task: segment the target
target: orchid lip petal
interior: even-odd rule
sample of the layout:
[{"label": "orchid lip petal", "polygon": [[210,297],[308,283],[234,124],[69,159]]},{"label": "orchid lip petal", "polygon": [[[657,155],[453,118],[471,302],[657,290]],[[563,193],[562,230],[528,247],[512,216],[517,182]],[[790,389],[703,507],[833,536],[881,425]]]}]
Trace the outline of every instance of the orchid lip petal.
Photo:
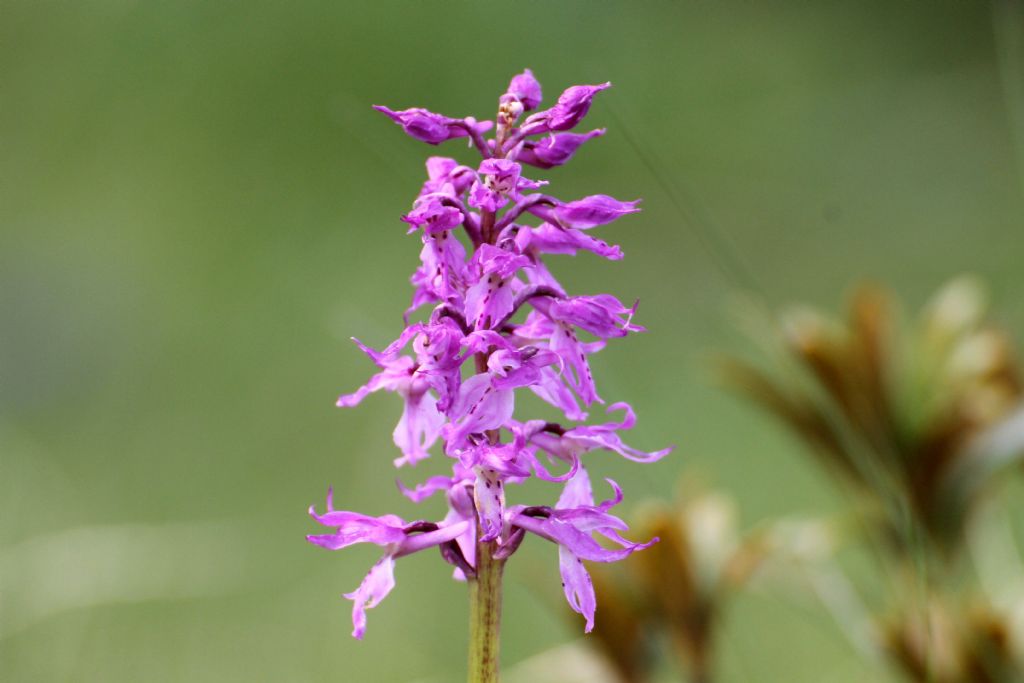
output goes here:
[{"label": "orchid lip petal", "polygon": [[586,621],[585,632],[590,633],[594,626],[596,606],[596,598],[592,581],[581,560],[566,547],[559,546],[559,562],[563,588],[567,601],[572,609],[583,616]]},{"label": "orchid lip petal", "polygon": [[366,628],[366,610],[377,605],[388,595],[395,585],[394,576],[394,558],[389,555],[385,555],[371,569],[357,590],[343,596],[353,601],[353,610],[352,614],[353,626],[353,637],[360,640],[364,637]]}]

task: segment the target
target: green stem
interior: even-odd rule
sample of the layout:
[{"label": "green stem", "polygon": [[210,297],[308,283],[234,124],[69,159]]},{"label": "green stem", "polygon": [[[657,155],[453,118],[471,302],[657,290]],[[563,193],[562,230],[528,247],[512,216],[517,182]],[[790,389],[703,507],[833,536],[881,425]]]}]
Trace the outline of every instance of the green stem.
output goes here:
[{"label": "green stem", "polygon": [[470,599],[470,616],[469,683],[497,683],[499,679],[500,622],[501,618],[503,560],[496,560],[492,557],[495,543],[479,543],[477,547],[476,578],[469,581]]}]

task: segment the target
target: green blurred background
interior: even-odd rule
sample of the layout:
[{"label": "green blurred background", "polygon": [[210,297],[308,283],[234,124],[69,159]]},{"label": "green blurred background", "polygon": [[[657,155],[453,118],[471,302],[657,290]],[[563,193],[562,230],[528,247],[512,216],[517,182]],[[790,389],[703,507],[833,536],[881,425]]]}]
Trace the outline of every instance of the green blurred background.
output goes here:
[{"label": "green blurred background", "polygon": [[[651,332],[614,344],[593,363],[604,396],[633,403],[641,420],[632,440],[638,447],[680,446],[671,458],[646,468],[598,457],[591,470],[625,485],[628,508],[646,496],[670,496],[680,475],[699,476],[739,498],[744,525],[784,514],[828,514],[842,505],[833,488],[778,425],[714,386],[705,362],[708,351],[742,346],[727,313],[739,282],[719,261],[736,253],[771,306],[799,300],[836,308],[851,282],[880,279],[916,305],[951,275],[971,270],[989,281],[1003,325],[1024,335],[1022,183],[1014,146],[1014,93],[1021,85],[1005,42],[1014,36],[988,2],[660,3],[179,2],[4,0],[0,3],[0,681],[450,681],[463,676],[466,611],[464,590],[432,553],[399,563],[396,590],[371,616],[365,642],[352,641],[345,591],[353,590],[378,553],[373,547],[328,554],[302,540],[314,527],[304,510],[334,484],[339,507],[414,517],[439,513],[439,500],[420,512],[394,490],[390,433],[400,408],[395,396],[375,396],[353,412],[334,409],[334,397],[363,383],[372,368],[347,337],[384,345],[399,331],[419,244],[398,221],[418,189],[428,149],[369,108],[374,103],[490,118],[509,76],[529,65],[552,99],[567,85],[611,80],[616,87],[598,97],[588,123],[610,129],[565,168],[533,173],[565,199],[593,193],[644,198],[644,211],[603,231],[628,254],[623,262],[560,258],[552,266],[572,291],[641,298],[640,320]],[[744,595],[731,609],[719,656],[722,681],[845,682],[877,680],[824,614],[769,595]],[[582,622],[562,615],[554,547],[530,542],[509,566],[503,653],[507,666],[582,635]],[[454,142],[446,151],[468,161],[473,155]],[[659,182],[684,198],[678,210]],[[654,172],[638,158],[637,147],[653,157]]]}]

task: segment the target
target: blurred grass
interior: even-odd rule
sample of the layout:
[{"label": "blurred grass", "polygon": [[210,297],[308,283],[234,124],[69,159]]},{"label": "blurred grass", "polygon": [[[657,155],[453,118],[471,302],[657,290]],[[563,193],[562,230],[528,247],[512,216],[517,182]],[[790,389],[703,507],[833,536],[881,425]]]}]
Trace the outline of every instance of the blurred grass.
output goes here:
[{"label": "blurred grass", "polygon": [[[418,188],[428,147],[416,144],[368,108],[375,102],[487,117],[510,74],[530,65],[552,98],[569,83],[611,80],[616,85],[595,104],[589,123],[610,129],[569,166],[541,174],[563,198],[598,192],[644,199],[645,212],[603,232],[628,253],[621,264],[558,258],[553,268],[574,291],[642,298],[640,319],[652,332],[613,345],[594,362],[605,397],[631,401],[641,418],[633,440],[638,447],[681,446],[669,462],[640,468],[597,456],[594,473],[619,479],[632,502],[646,495],[667,495],[680,471],[703,471],[739,498],[748,523],[776,514],[834,511],[841,502],[777,426],[710,385],[701,354],[739,344],[724,313],[735,287],[702,248],[699,231],[722,230],[774,304],[795,300],[834,307],[849,282],[879,278],[916,303],[954,272],[975,271],[992,283],[1006,326],[1024,334],[1020,179],[996,55],[992,10],[986,3],[584,3],[233,3],[61,2],[0,1],[0,560],[20,563],[26,543],[83,527],[131,526],[142,548],[161,541],[164,525],[227,524],[222,553],[242,553],[239,577],[202,596],[167,595],[61,611],[11,632],[13,595],[47,594],[46,574],[0,576],[0,681],[405,681],[462,676],[465,611],[463,590],[433,556],[402,560],[395,593],[372,614],[366,642],[351,641],[344,592],[355,586],[376,555],[371,548],[328,554],[304,544],[305,508],[334,483],[339,504],[373,513],[417,514],[392,488],[390,432],[398,413],[394,396],[375,397],[355,412],[338,412],[332,399],[362,382],[371,368],[346,338],[385,343],[398,331],[418,248],[397,221]],[[756,595],[743,598],[732,612],[721,658],[724,681],[860,681],[868,674],[823,615]],[[558,591],[554,549],[530,543],[510,568],[504,652],[509,665],[583,632],[550,608]],[[215,577],[226,558],[179,533],[167,538],[170,569],[205,567]],[[698,223],[684,221],[614,123],[618,118],[641,147],[655,151],[663,181],[683,192]],[[57,552],[54,577],[72,576],[90,567]],[[469,159],[455,143],[445,151]]]}]

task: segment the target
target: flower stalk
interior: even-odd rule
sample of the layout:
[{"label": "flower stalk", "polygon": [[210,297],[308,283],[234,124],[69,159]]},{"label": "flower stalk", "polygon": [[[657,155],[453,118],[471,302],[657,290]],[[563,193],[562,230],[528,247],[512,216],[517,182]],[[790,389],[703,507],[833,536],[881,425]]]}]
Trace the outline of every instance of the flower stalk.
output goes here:
[{"label": "flower stalk", "polygon": [[500,634],[502,602],[502,579],[505,560],[494,558],[495,542],[481,542],[477,546],[478,560],[476,570],[476,577],[469,581],[470,605],[470,636],[468,670],[468,683],[498,683],[499,677]]}]

